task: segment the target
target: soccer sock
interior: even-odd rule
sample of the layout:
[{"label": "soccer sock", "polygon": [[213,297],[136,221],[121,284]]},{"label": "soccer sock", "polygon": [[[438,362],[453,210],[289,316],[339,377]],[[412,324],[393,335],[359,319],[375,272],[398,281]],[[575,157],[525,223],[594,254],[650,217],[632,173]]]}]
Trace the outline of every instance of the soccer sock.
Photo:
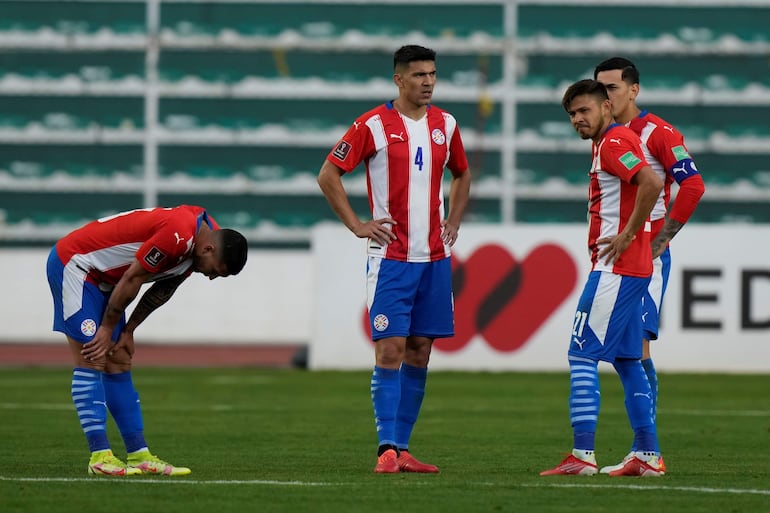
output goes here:
[{"label": "soccer sock", "polygon": [[651,388],[652,406],[652,411],[653,421],[656,422],[657,410],[658,386],[658,380],[656,370],[652,359],[648,358],[641,361],[644,370]]},{"label": "soccer sock", "polygon": [[631,449],[635,451],[659,452],[656,433],[652,415],[652,397],[650,385],[641,362],[634,359],[617,359],[613,364],[619,376],[624,389],[626,410],[634,433],[634,442]]},{"label": "soccer sock", "polygon": [[71,385],[72,399],[79,418],[82,429],[86,437],[91,452],[111,449],[106,432],[106,417],[107,413],[104,387],[102,383],[102,373],[91,369],[83,368],[74,368]]},{"label": "soccer sock", "polygon": [[402,363],[399,374],[400,378],[400,399],[397,412],[395,427],[395,438],[397,446],[399,450],[408,450],[408,445],[411,434],[419,413],[424,396],[427,377],[427,368],[421,368]]},{"label": "soccer sock", "polygon": [[143,421],[140,404],[139,396],[133,385],[131,371],[115,374],[104,374],[104,387],[107,405],[117,425],[125,444],[127,452],[131,453],[146,448],[146,442],[143,435]]},{"label": "soccer sock", "polygon": [[573,428],[574,449],[586,451],[595,451],[595,436],[600,404],[600,398],[598,368],[598,362],[585,358],[570,355],[568,358],[570,367],[570,395],[569,399],[571,424]]},{"label": "soccer sock", "polygon": [[375,366],[373,372],[371,382],[371,393],[379,444],[379,446],[388,445],[396,446],[395,437],[395,421],[400,395],[400,385],[399,370],[383,368]]}]

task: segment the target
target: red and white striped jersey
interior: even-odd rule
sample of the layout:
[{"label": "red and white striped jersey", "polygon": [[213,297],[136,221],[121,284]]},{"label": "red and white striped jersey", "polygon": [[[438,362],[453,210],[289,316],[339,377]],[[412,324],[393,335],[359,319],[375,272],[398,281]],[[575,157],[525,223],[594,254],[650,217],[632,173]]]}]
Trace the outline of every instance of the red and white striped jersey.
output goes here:
[{"label": "red and white striped jersey", "polygon": [[[686,180],[698,174],[688,150],[684,142],[684,136],[674,127],[661,118],[646,111],[643,111],[626,125],[640,137],[644,154],[648,163],[664,183],[664,187],[650,216],[653,225],[651,237],[655,237],[662,227],[671,197],[671,185],[676,180],[682,188],[694,188],[698,199],[703,193],[703,183],[700,177],[695,180]],[[694,203],[689,201],[686,205],[683,200],[679,209],[682,212],[678,216],[683,223],[690,217],[697,205],[697,198]]]},{"label": "red and white striped jersey", "polygon": [[391,227],[397,239],[383,248],[370,240],[368,244],[368,254],[389,259],[411,262],[426,262],[447,258],[451,249],[441,241],[441,223],[445,216],[444,205],[443,176],[445,166],[455,173],[465,172],[469,166],[456,120],[451,114],[429,104],[425,117],[416,121],[401,115],[389,101],[360,116],[348,130],[326,159],[349,173],[363,161],[366,166],[368,195],[373,220],[391,216],[398,224]]},{"label": "red and white striped jersey", "polygon": [[650,226],[649,219],[639,231],[627,249],[612,263],[607,263],[604,258],[599,259],[598,254],[601,248],[596,241],[606,237],[613,237],[621,232],[626,225],[635,205],[637,187],[630,182],[632,178],[643,166],[648,165],[642,152],[640,139],[630,128],[614,123],[605,132],[598,144],[593,144],[593,163],[590,171],[589,202],[589,233],[588,244],[593,265],[592,270],[609,271],[617,274],[643,277],[650,276],[653,269],[650,242]]},{"label": "red and white striped jersey", "polygon": [[87,280],[96,284],[115,285],[135,258],[149,272],[153,273],[152,281],[167,277],[191,274],[193,249],[200,224],[205,221],[212,229],[218,229],[218,225],[202,207],[184,205],[171,208],[156,208],[127,211],[91,222],[63,237],[56,245],[57,254],[65,266],[76,266],[87,274]]}]

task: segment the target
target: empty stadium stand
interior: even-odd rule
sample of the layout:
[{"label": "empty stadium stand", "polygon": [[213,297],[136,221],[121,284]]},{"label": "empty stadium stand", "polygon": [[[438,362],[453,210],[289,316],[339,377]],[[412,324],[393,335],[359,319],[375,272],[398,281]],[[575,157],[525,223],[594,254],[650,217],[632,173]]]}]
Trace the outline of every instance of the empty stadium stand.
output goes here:
[{"label": "empty stadium stand", "polygon": [[[451,0],[409,2],[378,0],[364,4],[354,1],[0,0],[0,245],[45,244],[87,220],[126,209],[186,202],[205,205],[225,224],[245,231],[256,245],[306,245],[311,225],[334,217],[316,185],[315,176],[327,152],[357,115],[396,94],[391,80],[392,52],[403,43],[418,43],[437,49],[439,80],[433,101],[459,118],[475,179],[468,221],[500,223],[584,222],[589,148],[574,133],[559,103],[567,84],[590,75],[597,61],[618,54],[635,60],[643,75],[640,105],[674,122],[684,133],[709,189],[692,221],[770,223],[770,56],[769,5],[755,0],[708,2],[651,0],[642,6],[619,1],[487,0],[465,4]],[[362,172],[345,178],[355,208],[364,216],[368,207]]]}]

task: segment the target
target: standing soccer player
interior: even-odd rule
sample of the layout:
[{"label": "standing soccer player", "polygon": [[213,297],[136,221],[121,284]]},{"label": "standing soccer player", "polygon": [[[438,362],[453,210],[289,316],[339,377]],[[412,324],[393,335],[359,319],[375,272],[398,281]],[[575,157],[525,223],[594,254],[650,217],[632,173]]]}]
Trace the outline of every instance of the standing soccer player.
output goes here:
[{"label": "standing soccer player", "polygon": [[[87,473],[115,476],[142,474],[185,475],[192,471],[188,468],[171,465],[151,453],[145,440],[139,396],[132,382],[131,368],[134,351],[134,331],[153,311],[169,300],[180,284],[194,272],[202,273],[210,279],[238,274],[245,265],[248,250],[245,238],[235,230],[221,229],[202,207],[182,205],[177,207],[135,210],[96,220],[70,233],[58,241],[50,253],[47,264],[47,275],[54,302],[53,330],[65,333],[75,364],[71,385],[72,398],[91,452]],[[106,418],[108,409],[118,427],[127,451],[127,464],[113,455],[106,431]],[[142,285],[149,282],[153,284],[142,296],[127,321],[124,311],[138,294]]]},{"label": "standing soccer player", "polygon": [[[600,63],[594,70],[594,78],[606,86],[615,120],[631,128],[641,139],[646,160],[664,182],[664,187],[651,214],[652,229],[651,234],[652,241],[653,273],[650,285],[644,297],[642,313],[643,333],[642,364],[651,386],[653,402],[653,419],[657,419],[658,380],[650,351],[650,341],[658,338],[660,312],[670,273],[671,262],[669,243],[693,214],[705,190],[705,185],[685,144],[683,135],[669,123],[657,116],[639,108],[636,102],[640,87],[638,69],[630,60],[620,57],[613,57]],[[638,448],[632,444],[631,451],[620,464],[601,468],[601,473],[608,473],[622,466],[624,462],[632,457]],[[679,189],[673,206],[666,216],[671,196],[671,185],[676,180]],[[659,462],[665,471],[662,457]]]},{"label": "standing soccer player", "polygon": [[568,353],[570,372],[570,415],[574,441],[572,453],[554,468],[543,471],[539,475],[595,475],[598,471],[595,454],[595,436],[600,404],[598,361],[606,361],[613,365],[623,385],[628,415],[638,450],[621,468],[611,471],[610,475],[658,476],[662,473],[658,463],[659,449],[651,413],[652,407],[651,389],[641,363],[641,315],[642,299],[649,284],[652,271],[649,217],[664,183],[646,162],[639,137],[627,127],[614,123],[607,91],[603,83],[588,79],[573,83],[564,94],[562,104],[580,137],[593,140],[593,162],[590,170],[588,247],[591,255],[592,267],[577,306]]},{"label": "standing soccer player", "polygon": [[[454,116],[430,104],[436,80],[435,51],[420,46],[406,45],[395,51],[393,80],[399,91],[398,97],[358,117],[327,157],[319,172],[318,183],[331,207],[343,223],[358,237],[367,239],[367,284],[369,317],[375,348],[375,364],[371,381],[371,392],[379,444],[375,473],[421,472],[438,473],[436,466],[420,462],[409,453],[409,440],[424,397],[428,364],[433,341],[437,338],[453,336],[454,332],[450,247],[456,242],[462,217],[468,202],[471,177],[457,122]],[[362,221],[352,209],[341,178],[365,161],[372,220]],[[445,219],[443,180],[445,166],[451,171],[448,214]]]}]

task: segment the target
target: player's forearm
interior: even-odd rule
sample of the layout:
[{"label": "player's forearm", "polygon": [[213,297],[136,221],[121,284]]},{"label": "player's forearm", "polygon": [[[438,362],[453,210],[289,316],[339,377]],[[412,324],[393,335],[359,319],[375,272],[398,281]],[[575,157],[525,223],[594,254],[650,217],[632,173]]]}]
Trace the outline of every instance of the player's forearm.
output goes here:
[{"label": "player's forearm", "polygon": [[118,323],[122,317],[127,307],[136,297],[141,287],[141,282],[137,282],[133,280],[121,280],[115,287],[110,296],[102,318],[101,326],[110,329],[114,328]]},{"label": "player's forearm", "polygon": [[649,218],[649,216],[657,200],[663,185],[658,186],[655,182],[646,182],[638,185],[635,204],[634,208],[624,229],[627,234],[633,236],[642,228]]},{"label": "player's forearm", "polygon": [[318,178],[318,183],[320,188],[331,208],[343,224],[352,231],[360,224],[360,220],[352,208],[338,172],[333,168],[324,166]]},{"label": "player's forearm", "polygon": [[652,243],[652,251],[653,257],[657,257],[667,245],[683,227],[685,223],[669,218],[665,222],[663,227]]},{"label": "player's forearm", "polygon": [[446,221],[456,227],[459,227],[469,202],[470,188],[470,169],[464,173],[452,179],[450,186],[449,201],[449,210]]},{"label": "player's forearm", "polygon": [[143,295],[140,299],[127,322],[125,330],[131,334],[151,313],[164,304],[171,298],[181,281],[173,278],[155,282]]}]

